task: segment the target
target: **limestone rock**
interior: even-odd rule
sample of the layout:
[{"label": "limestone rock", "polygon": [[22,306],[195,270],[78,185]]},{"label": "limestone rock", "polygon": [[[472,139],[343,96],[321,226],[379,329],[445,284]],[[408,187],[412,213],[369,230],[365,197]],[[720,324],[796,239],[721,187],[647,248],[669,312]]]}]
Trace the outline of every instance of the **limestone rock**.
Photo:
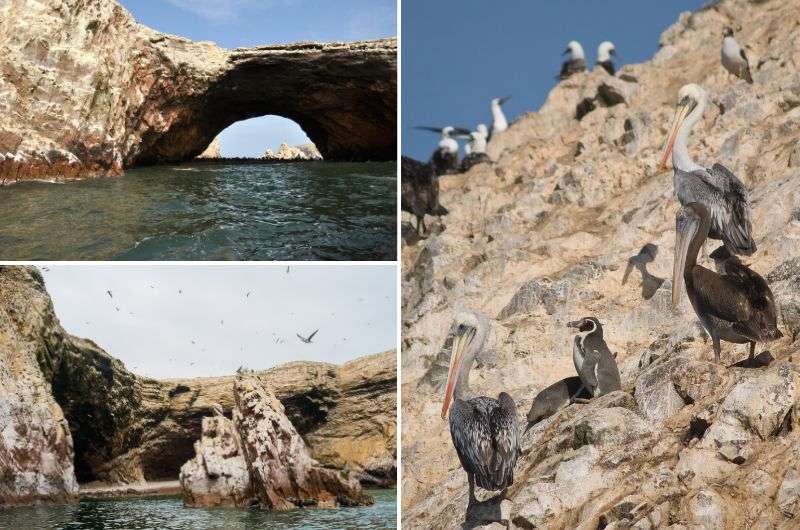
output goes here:
[{"label": "limestone rock", "polygon": [[218,136],[211,142],[201,154],[197,156],[197,158],[204,159],[216,159],[221,157],[220,144]]},{"label": "limestone rock", "polygon": [[228,506],[249,506],[253,498],[253,494],[248,467],[241,448],[239,436],[235,429],[232,421],[222,416],[205,417],[202,421],[201,439],[194,444],[195,456],[181,467],[180,478],[185,505],[197,507]]},{"label": "limestone rock", "polygon": [[188,160],[200,154],[219,133],[233,123],[253,116],[276,114],[290,117],[302,127],[327,160],[394,160],[396,153],[396,39],[342,43],[300,43],[225,50],[209,42],[198,42],[157,32],[139,24],[116,0],[8,0],[0,4],[0,166],[0,181],[9,182],[33,178],[62,178],[114,174],[137,165]]},{"label": "limestone rock", "polygon": [[270,390],[266,389],[257,378],[245,375],[237,378],[235,385],[236,408],[234,412],[234,423],[241,438],[241,443],[250,473],[255,494],[265,508],[272,510],[282,510],[305,506],[331,507],[340,505],[351,506],[373,503],[370,497],[363,493],[357,480],[341,472],[321,467],[311,456],[305,443],[284,413],[283,406]]},{"label": "limestone rock", "polygon": [[284,160],[288,161],[299,160],[321,160],[322,156],[313,143],[290,146],[286,142],[282,142],[277,152],[273,153],[272,149],[267,149],[263,158],[274,160]]}]

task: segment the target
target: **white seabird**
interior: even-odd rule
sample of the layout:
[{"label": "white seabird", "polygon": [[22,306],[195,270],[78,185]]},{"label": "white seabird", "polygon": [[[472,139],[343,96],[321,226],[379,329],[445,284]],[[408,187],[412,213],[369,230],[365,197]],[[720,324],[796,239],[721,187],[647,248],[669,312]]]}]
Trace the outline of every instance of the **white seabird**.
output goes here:
[{"label": "white seabird", "polygon": [[563,53],[564,54],[570,53],[570,59],[564,62],[559,75],[559,79],[562,80],[567,78],[576,73],[582,72],[586,70],[586,62],[583,48],[582,48],[581,44],[574,40],[569,42],[567,48]]},{"label": "white seabird", "polygon": [[730,28],[725,28],[721,49],[721,61],[723,65],[729,72],[751,84],[753,83],[748,60],[744,50],[733,36],[733,30]]},{"label": "white seabird", "polygon": [[616,70],[611,57],[616,57],[615,45],[609,41],[604,41],[598,46],[597,53],[597,60],[596,64],[600,66],[604,69],[611,75],[615,75]]},{"label": "white seabird", "polygon": [[476,130],[470,133],[470,141],[464,147],[465,155],[469,156],[471,154],[481,154],[485,153],[488,139],[488,129],[486,125],[481,123],[477,125]]},{"label": "white seabird", "polygon": [[[497,133],[505,131],[508,127],[508,123],[502,109],[502,105],[512,96],[505,96],[507,97],[497,98],[491,100],[491,109],[493,117],[493,123],[491,132],[492,136]],[[490,137],[487,136],[487,142]]]},{"label": "white seabird", "polygon": [[441,137],[436,150],[431,158],[434,168],[435,174],[440,175],[457,171],[458,169],[458,156],[459,146],[454,137],[463,138],[470,138],[470,131],[466,129],[449,126],[442,128],[423,126],[417,126],[416,129],[425,130],[433,132],[439,132]]}]

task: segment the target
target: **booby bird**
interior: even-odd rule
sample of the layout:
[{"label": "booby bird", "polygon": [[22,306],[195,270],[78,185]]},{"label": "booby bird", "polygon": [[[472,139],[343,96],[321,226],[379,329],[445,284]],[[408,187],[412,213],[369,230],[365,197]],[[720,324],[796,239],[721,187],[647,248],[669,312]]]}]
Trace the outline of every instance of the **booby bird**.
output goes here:
[{"label": "booby bird", "polygon": [[733,30],[729,27],[724,29],[723,38],[721,48],[721,61],[724,67],[732,74],[752,84],[753,82],[748,60],[744,50],[733,36]]},{"label": "booby bird", "polygon": [[443,405],[441,414],[443,419],[448,413],[452,441],[461,464],[468,476],[469,486],[469,507],[478,502],[474,492],[476,483],[482,489],[493,491],[503,491],[513,483],[514,469],[518,455],[518,435],[515,403],[509,394],[501,391],[497,399],[483,396],[469,398],[469,373],[476,355],[482,350],[489,331],[489,323],[485,316],[470,312],[464,312],[456,316],[456,329],[452,347]]},{"label": "booby bird", "polygon": [[720,260],[724,255],[723,251],[715,250],[717,261],[724,261],[724,273],[714,272],[697,264],[697,258],[700,248],[707,238],[712,223],[709,209],[703,203],[693,202],[680,208],[676,215],[676,239],[673,271],[672,300],[673,307],[677,307],[681,295],[680,279],[682,275],[689,299],[702,325],[712,338],[715,360],[719,363],[720,351],[720,340],[735,343],[750,343],[750,360],[753,356],[756,342],[767,342],[783,337],[776,324],[776,311],[773,294],[763,278],[733,256]]},{"label": "booby bird", "polygon": [[537,423],[551,416],[561,409],[576,400],[586,400],[592,397],[591,393],[584,387],[581,379],[577,376],[572,376],[556,382],[539,392],[536,396],[527,415],[527,425],[525,431],[526,432]]},{"label": "booby bird", "polygon": [[500,98],[495,98],[491,100],[491,109],[493,120],[491,136],[487,136],[487,141],[496,134],[507,130],[508,126],[507,120],[502,109],[502,105],[509,100],[511,96],[507,96]]},{"label": "booby bird", "polygon": [[448,210],[439,203],[439,183],[432,163],[423,163],[408,157],[401,157],[401,209],[414,215],[417,220],[416,232],[421,236],[427,232],[424,221],[425,215],[441,216],[448,214]]},{"label": "booby bird", "polygon": [[485,153],[488,139],[488,130],[485,124],[482,123],[477,125],[475,131],[470,132],[470,141],[464,147],[465,155],[478,154]]},{"label": "booby bird", "polygon": [[604,69],[611,75],[615,75],[616,70],[612,60],[616,55],[615,45],[609,41],[604,41],[598,46],[597,53],[597,59],[596,64],[600,66]]},{"label": "booby bird", "polygon": [[690,157],[687,146],[688,135],[701,118],[706,107],[707,95],[703,88],[695,84],[687,84],[680,89],[674,121],[666,142],[663,154],[660,161],[660,167],[666,170],[666,161],[671,155],[674,171],[674,185],[677,197],[682,206],[696,201],[704,204],[711,214],[711,229],[708,237],[721,240],[732,253],[743,255],[752,255],[756,250],[756,245],[753,239],[750,206],[746,191],[741,181],[723,165],[716,163],[710,168],[705,168],[694,162]]},{"label": "booby bird", "polygon": [[576,73],[583,72],[586,70],[586,62],[583,48],[582,48],[581,44],[574,40],[569,42],[566,50],[562,54],[570,53],[570,58],[562,64],[561,70],[558,79],[563,80]]},{"label": "booby bird", "polygon": [[[585,317],[579,320],[570,322],[566,326],[577,328],[578,332],[573,341],[573,359],[576,370],[582,382],[582,386],[594,397],[599,397],[615,390],[621,390],[620,376],[615,359],[604,340],[602,325],[596,317]],[[578,398],[573,401],[584,401]]]},{"label": "booby bird", "polygon": [[442,128],[423,126],[417,126],[416,129],[425,130],[433,132],[440,133],[441,137],[436,150],[432,156],[431,160],[436,176],[458,171],[458,155],[459,145],[455,138],[470,138],[470,131],[466,129],[449,126]]}]

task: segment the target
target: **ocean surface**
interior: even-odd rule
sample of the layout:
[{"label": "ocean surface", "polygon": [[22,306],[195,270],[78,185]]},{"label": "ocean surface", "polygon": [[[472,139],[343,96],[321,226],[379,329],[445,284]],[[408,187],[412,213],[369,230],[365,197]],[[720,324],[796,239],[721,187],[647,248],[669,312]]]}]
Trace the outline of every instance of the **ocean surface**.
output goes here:
[{"label": "ocean surface", "polygon": [[122,177],[100,178],[63,183],[27,182],[0,187],[0,260],[395,260],[396,251],[396,163],[355,163],[311,162],[282,164],[186,164],[132,169]]},{"label": "ocean surface", "polygon": [[94,500],[83,500],[74,505],[41,506],[7,509],[0,509],[0,528],[19,529],[130,529],[198,530],[303,529],[311,530],[334,529],[396,529],[396,490],[368,490],[375,500],[374,506],[353,508],[296,510],[288,512],[267,512],[252,510],[228,508],[203,509],[183,507],[180,496],[171,496]]}]

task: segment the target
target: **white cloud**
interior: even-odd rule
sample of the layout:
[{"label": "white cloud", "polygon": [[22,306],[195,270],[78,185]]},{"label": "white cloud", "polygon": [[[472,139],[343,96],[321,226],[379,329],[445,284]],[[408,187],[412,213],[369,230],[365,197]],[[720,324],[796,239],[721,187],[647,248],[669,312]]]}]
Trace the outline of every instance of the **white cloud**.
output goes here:
[{"label": "white cloud", "polygon": [[171,4],[181,9],[211,21],[216,22],[233,22],[239,20],[243,10],[256,6],[263,8],[273,8],[281,6],[296,4],[297,0],[166,0]]}]

